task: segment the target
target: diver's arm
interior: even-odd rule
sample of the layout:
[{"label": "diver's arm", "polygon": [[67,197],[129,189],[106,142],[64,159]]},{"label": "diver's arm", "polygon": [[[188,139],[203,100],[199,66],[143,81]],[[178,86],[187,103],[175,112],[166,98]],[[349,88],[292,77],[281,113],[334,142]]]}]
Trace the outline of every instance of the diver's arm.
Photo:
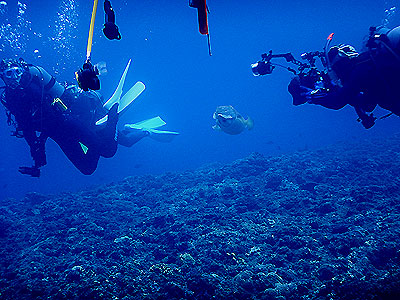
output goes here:
[{"label": "diver's arm", "polygon": [[292,95],[293,101],[293,105],[297,106],[306,103],[320,105],[327,108],[337,110],[345,106],[348,103],[342,100],[346,98],[341,95],[340,88],[336,87],[330,88],[332,89],[318,88],[312,89],[301,84],[301,80],[299,76],[295,76],[291,81],[288,87],[288,92]]},{"label": "diver's arm", "polygon": [[313,104],[319,105],[329,109],[338,110],[342,108],[348,104],[347,98],[345,94],[340,89],[338,90],[322,90],[324,89],[313,90],[310,94],[309,98],[308,103]]},{"label": "diver's arm", "polygon": [[291,81],[288,86],[288,90],[292,97],[293,101],[293,105],[297,106],[305,103],[310,99],[307,99],[307,94],[312,90],[308,88],[303,86],[302,87],[299,76],[295,76]]}]

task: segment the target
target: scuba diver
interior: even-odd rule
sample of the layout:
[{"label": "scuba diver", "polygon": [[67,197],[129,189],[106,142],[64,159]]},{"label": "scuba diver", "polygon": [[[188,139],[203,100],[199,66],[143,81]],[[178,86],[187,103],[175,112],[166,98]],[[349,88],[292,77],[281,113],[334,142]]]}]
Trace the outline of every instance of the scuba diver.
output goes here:
[{"label": "scuba diver", "polygon": [[105,22],[103,30],[104,35],[110,40],[116,39],[119,40],[121,39],[121,35],[119,32],[118,26],[115,23],[115,13],[113,9],[109,0],[105,0],[104,3],[105,18]]},{"label": "scuba diver", "polygon": [[[91,54],[94,25],[96,15],[97,5],[98,0],[95,0],[93,8],[88,40],[87,49],[86,59],[83,65],[79,70],[75,72],[75,76],[78,83],[79,87],[85,91],[91,90],[95,91],[100,89],[100,79],[97,77],[101,74],[97,66],[91,63]],[[116,39],[120,41],[121,37],[118,27],[115,23],[115,13],[113,9],[109,0],[105,0],[104,3],[105,18],[105,22],[103,30],[104,35],[110,40]]]},{"label": "scuba diver", "polygon": [[[104,157],[109,158],[115,155],[118,144],[129,147],[144,137],[158,134],[157,130],[147,129],[142,126],[128,125],[122,131],[117,130],[117,124],[119,116],[118,108],[119,102],[111,103],[108,111],[103,106],[103,100],[100,94],[94,90],[86,92],[74,85],[66,88],[59,83],[43,68],[29,64],[21,59],[15,60],[2,60],[0,66],[0,77],[6,85],[2,87],[1,101],[6,109],[8,124],[15,127],[14,136],[25,139],[29,146],[34,163],[33,167],[20,167],[19,172],[35,177],[40,177],[40,168],[47,164],[45,150],[46,139],[50,138],[56,142],[70,161],[74,164],[77,169],[86,175],[90,175],[96,170],[99,158]],[[96,120],[105,114],[108,120],[100,125],[96,125]],[[166,124],[165,124],[151,127],[155,128]]]},{"label": "scuba diver", "polygon": [[[372,112],[378,106],[390,111],[391,113],[380,118],[382,119],[392,114],[400,115],[400,91],[397,86],[400,79],[400,26],[393,29],[371,27],[369,37],[364,51],[360,53],[351,45],[341,44],[328,48],[334,34],[329,36],[323,52],[311,52],[303,54],[301,58],[306,59],[309,63],[303,63],[294,59],[290,53],[281,55],[264,55],[262,60],[253,65],[253,73],[257,76],[271,73],[275,66],[269,61],[275,57],[285,57],[287,62],[293,63],[298,66],[298,72],[291,68],[285,67],[296,75],[291,81],[288,87],[288,91],[292,96],[294,105],[299,105],[307,103],[320,105],[330,109],[338,110],[347,105],[353,106],[358,116],[358,120],[367,129],[371,128],[375,123],[376,118]],[[319,58],[325,70],[319,71],[315,65],[315,57]]]},{"label": "scuba diver", "polygon": [[107,124],[101,130],[96,130],[90,126],[90,115],[95,114],[93,110],[81,108],[91,105],[92,93],[75,94],[73,89],[66,89],[59,83],[46,71],[40,67],[28,64],[22,60],[2,60],[0,67],[0,76],[5,84],[4,91],[1,96],[1,101],[7,111],[8,124],[15,126],[14,136],[24,138],[28,143],[34,163],[33,167],[20,167],[19,171],[23,174],[27,174],[36,177],[40,177],[40,167],[46,165],[45,143],[49,137],[57,143],[68,158],[83,174],[92,174],[96,168],[100,156],[111,157],[116,153],[117,143],[114,138],[116,134],[116,127],[118,119],[117,104],[110,110]]}]

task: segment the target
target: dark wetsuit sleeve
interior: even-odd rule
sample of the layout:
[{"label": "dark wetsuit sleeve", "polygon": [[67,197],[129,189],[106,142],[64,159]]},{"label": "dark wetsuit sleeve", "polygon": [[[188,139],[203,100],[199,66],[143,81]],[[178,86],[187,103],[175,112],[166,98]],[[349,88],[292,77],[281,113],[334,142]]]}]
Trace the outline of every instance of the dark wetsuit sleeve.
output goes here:
[{"label": "dark wetsuit sleeve", "polygon": [[309,88],[302,85],[300,79],[297,75],[291,81],[288,87],[288,92],[292,95],[293,101],[293,105],[300,105],[306,103],[320,105],[327,108],[337,110],[343,108],[347,104],[349,104],[348,99],[348,92],[346,88],[333,88],[328,91],[327,90],[317,89],[314,90]]},{"label": "dark wetsuit sleeve", "polygon": [[346,88],[333,88],[335,89],[331,89],[327,92],[322,94],[315,93],[311,95],[310,94],[310,99],[307,103],[313,104],[320,105],[326,108],[331,109],[338,110],[349,104],[348,96],[348,92]]},{"label": "dark wetsuit sleeve", "polygon": [[305,103],[308,101],[307,97],[307,93],[308,93],[312,90],[301,85],[299,76],[295,76],[291,81],[288,86],[288,90],[292,97],[293,101],[293,105],[297,106]]}]

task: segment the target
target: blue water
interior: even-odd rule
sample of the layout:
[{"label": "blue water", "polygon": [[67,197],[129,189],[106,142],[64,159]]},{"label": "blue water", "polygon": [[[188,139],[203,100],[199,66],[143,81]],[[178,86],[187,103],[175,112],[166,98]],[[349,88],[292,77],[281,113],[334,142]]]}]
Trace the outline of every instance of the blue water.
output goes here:
[{"label": "blue water", "polygon": [[[371,25],[381,25],[385,16],[385,11],[394,5],[395,1],[319,1],[244,1],[230,0],[208,1],[212,56],[208,56],[207,39],[199,34],[196,10],[189,7],[187,1],[148,0],[144,1],[113,1],[113,5],[122,37],[122,41],[109,41],[102,35],[103,13],[101,0],[96,18],[92,62],[106,61],[109,74],[101,78],[102,87],[101,92],[105,98],[111,96],[127,62],[131,58],[132,64],[126,80],[126,89],[140,79],[148,88],[120,120],[120,125],[136,122],[159,115],[168,123],[165,129],[182,133],[172,143],[162,144],[146,138],[131,148],[120,147],[113,159],[101,159],[97,171],[91,176],[81,175],[51,140],[47,144],[47,166],[43,168],[41,179],[27,177],[18,173],[18,167],[32,165],[28,147],[24,141],[10,136],[4,112],[0,114],[0,137],[2,144],[0,151],[0,197],[20,198],[27,192],[54,193],[77,190],[87,186],[119,180],[127,176],[171,172],[197,168],[205,164],[217,162],[224,163],[258,152],[267,155],[278,155],[306,149],[316,149],[342,141],[351,141],[378,136],[390,136],[398,131],[400,120],[394,116],[378,122],[371,130],[365,130],[356,120],[356,115],[351,107],[336,111],[310,105],[293,107],[287,87],[292,74],[277,68],[271,76],[253,77],[250,64],[260,59],[260,55],[271,49],[277,53],[290,51],[297,57],[305,51],[322,50],[328,35],[335,31],[334,43],[350,43],[359,48]],[[42,66],[60,81],[74,82],[74,72],[84,63],[92,5],[91,1],[60,0],[56,1],[21,1],[17,8],[17,1],[7,1],[7,11],[1,15],[0,58],[23,57],[27,62]],[[220,105],[233,105],[238,111],[254,120],[254,130],[233,137],[212,130],[214,109]],[[387,24],[391,27],[399,25],[399,15],[395,15]],[[382,116],[386,111],[377,111],[375,115]]]}]

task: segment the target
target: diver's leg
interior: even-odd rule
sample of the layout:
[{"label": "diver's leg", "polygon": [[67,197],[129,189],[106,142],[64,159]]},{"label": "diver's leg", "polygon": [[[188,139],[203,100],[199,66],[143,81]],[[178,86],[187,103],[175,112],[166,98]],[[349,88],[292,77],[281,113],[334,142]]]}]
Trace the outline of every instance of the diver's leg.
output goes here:
[{"label": "diver's leg", "polygon": [[126,147],[130,147],[139,141],[143,138],[149,135],[149,132],[145,130],[139,129],[135,129],[137,130],[127,130],[119,131],[118,134],[118,140],[117,138],[118,144],[119,144]]},{"label": "diver's leg", "polygon": [[108,114],[108,118],[107,123],[101,126],[88,126],[84,124],[78,120],[72,117],[68,120],[64,126],[63,130],[68,132],[74,136],[76,140],[84,144],[87,148],[92,149],[98,152],[100,156],[107,158],[113,157],[117,150],[117,130],[116,128],[118,120],[118,104],[115,104],[110,110]]},{"label": "diver's leg", "polygon": [[99,140],[100,140],[100,144],[99,149],[100,155],[106,158],[109,158],[114,156],[117,150],[118,143],[117,142],[117,137],[118,133],[116,128],[118,120],[118,115],[117,111],[118,109],[118,105],[116,102],[111,108],[108,114],[108,118],[106,126],[102,129],[101,129],[96,132]]},{"label": "diver's leg", "polygon": [[82,143],[72,139],[60,136],[52,139],[56,142],[67,157],[74,165],[79,171],[85,175],[90,175],[96,170],[97,166],[100,156],[98,152],[94,149],[88,147]]},{"label": "diver's leg", "polygon": [[115,133],[110,132],[115,131],[116,121],[115,116],[111,116],[110,119],[113,124],[105,127],[103,135],[109,138],[104,141],[103,136],[99,136],[97,132],[86,126],[77,119],[71,116],[67,116],[63,121],[56,126],[54,126],[52,132],[49,136],[57,143],[68,158],[83,174],[88,175],[92,174],[96,170],[99,158],[105,152],[110,157],[116,153],[117,143],[114,139]]}]

